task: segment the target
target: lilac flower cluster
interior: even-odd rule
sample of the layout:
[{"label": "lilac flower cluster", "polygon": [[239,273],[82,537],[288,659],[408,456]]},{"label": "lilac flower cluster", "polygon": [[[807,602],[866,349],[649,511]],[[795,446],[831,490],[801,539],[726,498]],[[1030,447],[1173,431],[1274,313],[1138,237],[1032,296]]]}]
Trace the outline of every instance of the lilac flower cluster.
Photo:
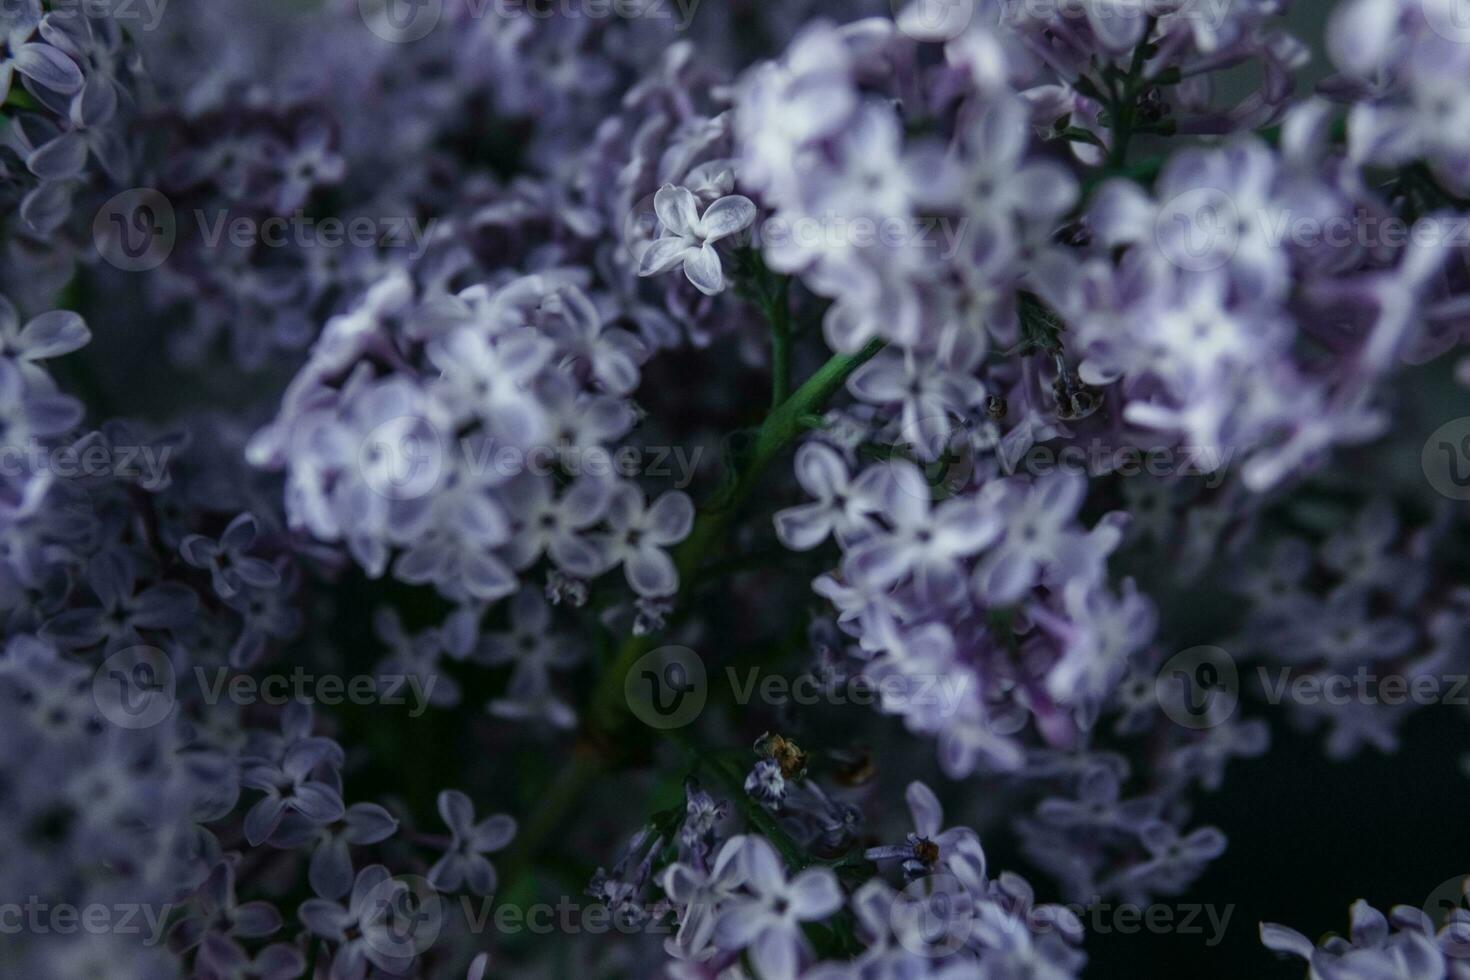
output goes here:
[{"label": "lilac flower cluster", "polygon": [[[1463,502],[1470,497],[1470,420],[1442,419],[1470,309],[1470,38],[1453,0],[1341,0],[1319,41],[1290,35],[1285,2],[854,4],[507,3],[338,0],[298,11],[235,0],[162,6],[13,0],[0,9],[0,235],[0,703],[0,964],[16,975],[348,980],[582,973],[683,978],[1078,977],[1088,961],[1086,909],[1184,896],[1228,849],[1221,791],[1234,762],[1267,753],[1271,718],[1324,732],[1328,759],[1399,750],[1415,708],[1451,701],[1470,669]],[[1398,907],[1386,917],[1359,901],[1349,936],[1312,941],[1268,923],[1259,938],[1325,978],[1464,977],[1470,913]],[[538,925],[556,891],[581,917],[549,943]]]}]

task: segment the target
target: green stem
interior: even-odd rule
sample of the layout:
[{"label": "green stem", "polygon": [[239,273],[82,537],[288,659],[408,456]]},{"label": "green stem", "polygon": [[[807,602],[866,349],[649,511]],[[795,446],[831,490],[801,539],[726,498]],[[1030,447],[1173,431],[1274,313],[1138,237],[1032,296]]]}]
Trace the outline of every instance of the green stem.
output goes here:
[{"label": "green stem", "polygon": [[[679,599],[685,598],[710,549],[722,540],[738,509],[753,490],[768,465],[793,442],[807,431],[805,420],[819,411],[854,371],[878,352],[884,344],[876,339],[856,353],[834,355],[798,389],[770,412],[755,436],[739,472],[717,491],[697,514],[691,533],[673,552],[682,588]],[[624,642],[611,668],[602,677],[592,700],[593,722],[602,729],[616,728],[626,708],[623,696],[625,675],[639,658],[659,642],[651,636],[632,636]]]},{"label": "green stem", "polygon": [[767,311],[771,336],[772,382],[771,405],[774,410],[787,398],[790,390],[791,331],[789,301],[789,279],[783,278]]},{"label": "green stem", "polygon": [[1110,84],[1110,92],[1115,93],[1110,105],[1114,138],[1108,163],[1110,169],[1121,169],[1125,166],[1128,148],[1133,134],[1138,97],[1138,85],[1146,63],[1150,37],[1155,26],[1155,19],[1149,16],[1141,41],[1135,49],[1126,75],[1122,77],[1116,89]]}]

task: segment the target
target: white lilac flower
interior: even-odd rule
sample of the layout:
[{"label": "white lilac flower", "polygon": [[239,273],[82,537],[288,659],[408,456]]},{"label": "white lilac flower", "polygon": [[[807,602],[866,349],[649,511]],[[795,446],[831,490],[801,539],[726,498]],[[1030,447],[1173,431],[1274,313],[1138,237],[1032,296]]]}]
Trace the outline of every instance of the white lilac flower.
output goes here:
[{"label": "white lilac flower", "polygon": [[749,227],[756,218],[756,207],[750,199],[740,195],[730,195],[716,200],[700,214],[695,196],[688,188],[666,185],[657,192],[654,205],[662,229],[661,235],[650,243],[641,257],[639,271],[640,276],[652,276],[681,265],[688,281],[706,295],[716,295],[725,289],[725,280],[719,255],[714,244]]},{"label": "white lilac flower", "polygon": [[698,866],[676,862],[668,866],[658,882],[679,914],[679,927],[675,936],[665,940],[665,948],[669,955],[681,960],[705,961],[714,956],[717,950],[713,943],[721,909],[743,882],[745,871],[741,857],[745,842],[737,836],[726,841],[706,870]]},{"label": "white lilac flower", "polygon": [[800,923],[825,919],[842,906],[842,893],[834,874],[826,868],[810,868],[789,879],[773,846],[760,836],[747,836],[733,839],[741,842],[739,859],[743,877],[741,892],[726,901],[716,927],[716,942],[724,949],[746,949],[760,975],[776,980],[792,980],[799,975],[802,957],[808,948]]},{"label": "white lilac flower", "polygon": [[935,460],[943,453],[955,429],[955,420],[966,417],[985,397],[984,387],[973,375],[984,354],[984,335],[971,329],[948,329],[942,335],[943,350],[934,355],[883,353],[862,366],[848,379],[848,388],[855,396],[869,403],[899,405],[898,421],[899,443],[925,462]]},{"label": "white lilac flower", "polygon": [[504,849],[516,834],[516,823],[509,815],[498,814],[475,823],[473,804],[467,795],[457,790],[444,790],[438,796],[438,809],[441,817],[452,833],[452,840],[446,851],[432,867],[428,875],[429,882],[439,891],[454,892],[463,887],[478,895],[492,895],[496,889],[496,870],[484,855]]},{"label": "white lilac flower", "polygon": [[527,390],[532,380],[549,361],[554,352],[552,343],[526,329],[491,341],[474,331],[463,327],[429,346],[428,358],[443,374],[436,391],[452,409],[456,420],[480,419],[494,436],[513,446],[531,447],[545,439],[547,424],[543,412]]},{"label": "white lilac flower", "polygon": [[885,466],[886,478],[878,482],[875,510],[883,514],[889,528],[865,538],[849,551],[844,565],[852,581],[867,589],[880,590],[910,579],[920,602],[942,605],[953,604],[965,594],[965,569],[961,561],[987,548],[1004,533],[1001,515],[986,508],[978,497],[956,497],[931,508],[929,485],[918,467],[898,459]]},{"label": "white lilac flower", "polygon": [[514,568],[525,569],[546,553],[565,574],[584,579],[594,577],[603,570],[604,560],[590,531],[603,517],[615,486],[611,481],[591,476],[579,476],[557,496],[550,480],[538,475],[525,473],[507,488],[515,532],[507,544],[508,555]]},{"label": "white lilac flower", "polygon": [[810,550],[834,534],[840,543],[852,542],[878,527],[872,516],[878,509],[878,497],[870,484],[881,478],[881,468],[870,468],[854,479],[847,464],[837,451],[820,442],[807,442],[796,452],[795,475],[803,488],[817,500],[780,511],[774,517],[776,532],[785,546],[794,550]]},{"label": "white lilac flower", "polygon": [[5,55],[0,64],[0,101],[8,96],[16,74],[64,95],[75,93],[83,87],[84,79],[79,66],[63,51],[37,36],[47,19],[42,14],[40,0],[20,0],[6,7],[0,22],[5,38]]},{"label": "white lilac flower", "polygon": [[1000,538],[975,571],[975,589],[986,602],[1001,606],[1015,603],[1034,586],[1048,568],[1058,566],[1085,547],[1085,537],[1075,526],[1074,520],[1086,491],[1086,480],[1073,472],[1055,471],[1028,485],[1013,478],[987,485],[981,494],[981,505],[998,527]]},{"label": "white lilac flower", "polygon": [[688,537],[693,525],[694,509],[689,497],[680,491],[667,491],[645,507],[643,494],[634,483],[622,482],[613,490],[605,514],[610,530],[599,538],[604,559],[609,567],[623,566],[628,583],[641,596],[653,598],[671,595],[679,588],[679,573],[666,549]]}]

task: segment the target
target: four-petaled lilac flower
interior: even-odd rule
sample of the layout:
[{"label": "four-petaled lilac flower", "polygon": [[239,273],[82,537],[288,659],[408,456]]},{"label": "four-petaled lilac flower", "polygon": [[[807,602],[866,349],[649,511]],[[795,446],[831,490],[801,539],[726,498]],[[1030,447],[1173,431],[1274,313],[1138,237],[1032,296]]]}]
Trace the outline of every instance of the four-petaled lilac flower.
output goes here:
[{"label": "four-petaled lilac flower", "polygon": [[217,933],[211,933],[204,936],[196,966],[200,980],[293,980],[302,976],[307,966],[306,955],[295,946],[285,943],[274,943],[261,950],[253,957],[235,940]]},{"label": "four-petaled lilac flower", "polygon": [[1000,607],[1018,602],[1038,581],[1045,570],[1054,564],[1064,564],[1067,557],[1077,551],[1085,537],[1072,523],[1086,493],[1086,481],[1080,474],[1060,470],[1041,477],[1031,486],[1012,478],[987,485],[980,494],[980,508],[999,526],[1001,537],[975,571],[975,586],[983,600]]},{"label": "four-petaled lilac flower", "polygon": [[714,201],[700,216],[695,195],[688,188],[665,184],[655,195],[655,210],[664,233],[648,245],[641,258],[639,276],[649,276],[661,273],[681,264],[688,281],[705,295],[716,295],[725,289],[725,279],[715,243],[750,226],[756,218],[756,206],[750,199],[740,195],[729,195]]},{"label": "four-petaled lilac flower", "polygon": [[100,604],[61,612],[44,625],[41,635],[61,646],[74,649],[88,648],[105,641],[106,650],[114,650],[139,642],[139,630],[167,631],[181,629],[189,624],[197,607],[197,595],[177,582],[165,582],[153,585],[134,595],[137,579],[133,558],[126,552],[118,550],[98,554],[87,566],[86,581]]},{"label": "four-petaled lilac flower", "polygon": [[731,839],[741,841],[740,862],[744,891],[729,898],[716,926],[717,940],[723,949],[748,949],[751,963],[765,980],[792,980],[799,975],[801,957],[808,947],[800,923],[821,920],[831,915],[843,905],[843,894],[835,875],[827,868],[808,868],[788,880],[779,855],[766,839],[752,834]]},{"label": "four-petaled lilac flower", "polygon": [[817,500],[780,511],[774,517],[777,535],[785,546],[794,550],[808,550],[817,546],[834,534],[839,542],[845,544],[876,528],[872,515],[882,509],[874,485],[881,475],[880,468],[870,468],[854,480],[841,454],[823,443],[808,442],[797,451],[795,465],[797,481]]},{"label": "four-petaled lilac flower", "polygon": [[169,934],[169,945],[173,950],[186,951],[204,942],[206,946],[199,951],[200,968],[220,967],[214,964],[215,953],[229,953],[228,947],[212,947],[207,943],[211,938],[224,939],[239,938],[256,939],[272,935],[282,927],[281,915],[274,906],[264,901],[237,903],[235,890],[236,870],[233,861],[223,860],[216,864],[197,895],[197,911],[178,923]]},{"label": "four-petaled lilac flower", "polygon": [[496,874],[494,867],[484,854],[502,850],[516,834],[516,823],[510,816],[502,814],[492,816],[475,824],[473,804],[467,795],[457,790],[444,790],[438,796],[438,811],[452,833],[452,841],[448,850],[432,867],[428,876],[429,883],[439,891],[452,892],[464,887],[478,895],[489,895],[496,890]]},{"label": "four-petaled lilac flower", "polygon": [[362,980],[372,966],[395,976],[405,975],[411,967],[415,954],[413,929],[418,924],[398,922],[398,905],[409,888],[406,883],[394,879],[384,865],[372,865],[358,873],[345,907],[333,901],[318,898],[306,900],[298,909],[298,917],[312,933],[338,945],[330,967],[330,980]]},{"label": "four-petaled lilac flower", "polygon": [[252,846],[258,846],[275,832],[288,812],[294,812],[312,824],[322,827],[344,817],[345,808],[336,785],[317,777],[318,767],[339,768],[344,760],[342,750],[334,741],[319,737],[308,737],[295,742],[286,749],[279,764],[263,760],[246,768],[241,777],[241,785],[261,791],[266,795],[247,812],[244,821],[244,833]]},{"label": "four-petaled lilac flower", "polygon": [[315,842],[308,868],[308,880],[316,894],[321,898],[338,899],[349,891],[355,878],[349,845],[362,846],[382,842],[397,832],[398,822],[385,808],[375,803],[361,802],[348,806],[340,821],[323,826],[294,812],[287,812],[269,842],[273,846],[285,849],[304,848]]},{"label": "four-petaled lilac flower", "polygon": [[611,481],[589,476],[578,477],[557,494],[552,482],[536,474],[524,474],[510,485],[511,517],[514,533],[506,547],[513,568],[526,569],[545,553],[565,574],[578,578],[593,578],[603,570],[603,557],[591,535],[585,533],[602,518],[614,487]]},{"label": "four-petaled lilac flower", "polygon": [[582,652],[572,634],[553,629],[549,605],[537,589],[525,588],[512,599],[509,612],[510,630],[484,635],[476,652],[476,659],[491,666],[512,665],[512,673],[504,696],[491,702],[487,709],[497,716],[511,718],[542,717],[559,728],[570,729],[576,725],[576,713],[557,697],[551,685],[551,670],[571,667],[581,659]]},{"label": "four-petaled lilac flower", "polygon": [[878,481],[874,508],[888,521],[889,529],[866,538],[848,552],[845,566],[852,580],[868,589],[881,590],[910,579],[918,596],[928,604],[952,605],[965,595],[965,569],[962,560],[987,548],[1004,530],[996,511],[986,508],[978,496],[960,496],[931,507],[931,490],[920,469],[905,460],[893,460],[884,469],[884,478]]},{"label": "four-petaled lilac flower", "polygon": [[228,600],[247,586],[267,590],[280,584],[280,572],[270,562],[244,554],[255,543],[258,527],[254,514],[245,512],[233,519],[216,541],[200,534],[188,535],[180,543],[180,553],[191,566],[209,570],[216,595]]},{"label": "four-petaled lilac flower", "polygon": [[667,491],[645,508],[643,494],[635,484],[623,482],[615,488],[608,505],[605,519],[612,530],[601,537],[604,558],[609,568],[622,563],[629,584],[640,596],[655,597],[671,595],[679,588],[679,574],[674,562],[665,549],[687,537],[693,527],[694,507],[688,495],[680,491]]}]

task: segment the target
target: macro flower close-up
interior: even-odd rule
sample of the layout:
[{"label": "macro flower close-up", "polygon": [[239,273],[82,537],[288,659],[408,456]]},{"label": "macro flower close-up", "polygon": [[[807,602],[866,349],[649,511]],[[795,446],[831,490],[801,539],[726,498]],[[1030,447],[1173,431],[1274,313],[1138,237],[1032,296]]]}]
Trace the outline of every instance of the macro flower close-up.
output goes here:
[{"label": "macro flower close-up", "polygon": [[0,980],[848,980],[1212,980],[1470,980],[1470,264],[1470,0],[6,0],[0,22]]}]

